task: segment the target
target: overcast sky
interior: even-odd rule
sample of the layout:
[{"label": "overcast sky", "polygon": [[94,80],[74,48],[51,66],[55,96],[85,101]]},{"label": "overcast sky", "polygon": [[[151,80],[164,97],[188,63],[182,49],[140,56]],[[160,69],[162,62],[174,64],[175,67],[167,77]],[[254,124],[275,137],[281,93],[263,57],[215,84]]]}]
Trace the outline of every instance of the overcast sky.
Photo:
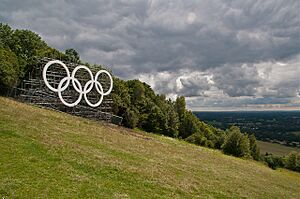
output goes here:
[{"label": "overcast sky", "polygon": [[13,28],[28,29],[35,31],[51,46],[63,51],[68,48],[75,48],[80,54],[82,59],[87,62],[102,64],[111,68],[114,74],[123,79],[139,79],[151,85],[153,89],[159,93],[163,93],[173,99],[179,95],[185,95],[188,107],[193,110],[233,110],[300,109],[300,0],[294,0],[235,0],[164,0],[158,1],[128,0],[86,1],[78,0],[52,1],[30,0],[0,0],[0,22],[9,23]]}]

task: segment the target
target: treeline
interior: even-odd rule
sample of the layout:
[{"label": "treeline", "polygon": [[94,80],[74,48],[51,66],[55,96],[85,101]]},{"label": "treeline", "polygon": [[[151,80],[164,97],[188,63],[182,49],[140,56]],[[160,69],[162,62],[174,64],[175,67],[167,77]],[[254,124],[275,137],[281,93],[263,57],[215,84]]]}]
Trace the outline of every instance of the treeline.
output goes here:
[{"label": "treeline", "polygon": [[275,170],[275,169],[280,168],[284,168],[295,171],[300,172],[300,153],[298,153],[294,151],[292,151],[286,156],[281,156],[283,157],[273,155],[268,153],[267,153],[263,156],[261,156],[262,160],[263,161],[271,168]]},{"label": "treeline", "polygon": [[137,80],[133,80],[125,81],[115,78],[114,85],[113,102],[113,112],[118,115],[123,117],[123,122],[126,127],[133,128],[138,128],[150,132],[167,136],[186,140],[188,142],[198,145],[216,149],[221,149],[226,154],[233,155],[238,157],[251,158],[255,160],[260,160],[260,152],[254,135],[249,136],[246,134],[241,133],[240,129],[234,126],[224,131],[213,127],[199,120],[191,111],[187,110],[186,105],[185,98],[181,96],[174,101],[166,99],[165,95],[160,95],[155,93],[150,86]]},{"label": "treeline", "polygon": [[17,86],[20,82],[37,64],[37,57],[50,57],[55,59],[59,59],[65,61],[80,62],[80,58],[78,53],[73,49],[68,49],[63,53],[55,49],[50,47],[43,41],[39,35],[29,30],[13,30],[9,25],[0,23],[0,95],[8,95],[12,88]]},{"label": "treeline", "polygon": [[296,171],[300,171],[300,154],[293,152],[286,157],[277,157],[269,154],[265,155],[261,155],[255,136],[242,133],[239,127],[233,126],[224,131],[207,124],[199,120],[191,111],[187,110],[186,105],[185,98],[181,96],[174,101],[167,99],[165,95],[160,95],[155,93],[150,86],[137,80],[131,80],[125,81],[114,77],[114,91],[112,95],[114,103],[113,106],[113,111],[115,114],[123,117],[123,125],[130,128],[137,128],[145,131],[163,135],[175,138],[183,139],[188,142],[202,146],[221,150],[226,154],[249,159],[253,159],[257,161],[261,161],[273,169],[281,167]]},{"label": "treeline", "polygon": [[[138,128],[150,132],[184,140],[194,144],[221,150],[226,154],[233,155],[238,157],[249,158],[256,160],[263,160],[267,162],[270,167],[270,158],[262,158],[259,154],[259,149],[254,135],[249,136],[242,133],[238,127],[232,127],[224,131],[207,124],[199,120],[191,111],[187,110],[186,105],[185,98],[181,96],[174,101],[167,99],[165,95],[160,95],[155,93],[150,86],[137,80],[124,81],[114,76],[114,92],[112,93],[113,103],[112,109],[115,114],[123,117],[123,125],[130,128]],[[64,53],[50,47],[43,41],[39,35],[29,30],[13,30],[10,26],[0,23],[0,95],[7,95],[13,88],[18,86],[22,79],[37,65],[37,57],[50,57],[54,59],[59,59],[63,61],[69,61],[83,64],[89,67],[103,67],[100,65],[92,65],[80,62],[80,57],[77,51],[73,49],[67,49]],[[286,166],[286,168],[293,169],[295,166]],[[295,159],[299,160],[299,154]]]}]

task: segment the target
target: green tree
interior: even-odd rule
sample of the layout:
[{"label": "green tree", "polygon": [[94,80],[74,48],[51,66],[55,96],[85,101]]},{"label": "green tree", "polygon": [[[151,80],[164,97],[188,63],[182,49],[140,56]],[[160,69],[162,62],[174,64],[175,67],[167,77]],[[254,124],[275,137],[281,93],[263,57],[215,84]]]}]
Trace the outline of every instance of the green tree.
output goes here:
[{"label": "green tree", "polygon": [[234,126],[232,126],[227,132],[227,133],[222,149],[225,154],[229,154],[233,155],[237,157],[249,157],[250,155],[250,142],[247,135],[241,133],[239,128]]},{"label": "green tree", "polygon": [[0,48],[0,94],[2,95],[9,94],[7,93],[12,87],[17,86],[20,73],[20,68],[19,63],[17,57],[11,50],[7,49]]},{"label": "green tree", "polygon": [[250,145],[250,149],[251,155],[253,158],[253,159],[258,161],[260,158],[260,150],[257,144],[256,137],[255,138],[254,134],[251,134],[249,137]]},{"label": "green tree", "polygon": [[167,125],[166,123],[167,129],[167,135],[173,137],[178,137],[179,133],[179,118],[177,113],[174,108],[172,104],[168,106],[168,111],[167,109],[166,115]]},{"label": "green tree", "polygon": [[75,49],[71,48],[70,49],[66,49],[65,52],[66,58],[64,58],[68,61],[77,63],[80,62],[80,56],[79,54]]},{"label": "green tree", "polygon": [[208,140],[201,134],[199,133],[195,133],[191,135],[185,139],[186,141],[197,145],[202,145],[202,146],[206,144],[204,143]]},{"label": "green tree", "polygon": [[143,102],[145,95],[145,88],[143,84],[143,83],[138,80],[130,80],[126,82],[129,88],[129,92],[131,96],[131,102],[135,104],[135,105],[139,105],[139,104],[143,103]]},{"label": "green tree", "polygon": [[113,79],[114,83],[114,89],[112,93],[112,97],[114,104],[113,102],[112,109],[113,113],[120,116],[124,116],[125,110],[130,106],[131,102],[130,98],[129,89],[127,86],[125,81],[118,78],[115,78]]},{"label": "green tree", "polygon": [[270,168],[274,169],[274,170],[278,168],[279,165],[278,165],[276,160],[273,155],[269,155],[265,157],[265,161]]},{"label": "green tree", "polygon": [[42,54],[49,48],[45,42],[43,41],[39,35],[29,30],[15,30],[13,34],[13,45],[10,47],[13,52],[19,57],[23,59],[27,62],[31,62],[34,56],[38,56]]},{"label": "green tree", "polygon": [[263,159],[267,164],[269,167],[275,170],[276,169],[279,167],[283,167],[284,166],[284,162],[282,157],[278,157],[271,154],[266,154],[263,158]]},{"label": "green tree", "polygon": [[179,131],[179,136],[184,139],[191,135],[195,133],[199,133],[200,131],[199,124],[200,122],[196,116],[190,111],[186,111],[184,114],[183,118],[181,120]]},{"label": "green tree", "polygon": [[182,122],[185,116],[186,110],[186,105],[185,98],[182,96],[180,96],[176,98],[175,104],[175,108],[178,114],[179,118],[180,121]]},{"label": "green tree", "polygon": [[288,156],[286,158],[285,163],[285,167],[291,170],[298,171],[300,171],[300,154],[294,151],[293,151],[291,152],[290,152]]},{"label": "green tree", "polygon": [[9,48],[13,45],[12,34],[13,36],[13,31],[9,25],[0,23],[0,47],[3,46],[1,47]]},{"label": "green tree", "polygon": [[135,128],[137,126],[139,119],[137,111],[129,109],[127,109],[125,115],[125,125],[130,128]]},{"label": "green tree", "polygon": [[224,131],[219,129],[217,129],[215,130],[216,138],[217,138],[215,142],[215,148],[217,149],[221,149],[221,148],[225,141],[225,136],[226,138]]}]

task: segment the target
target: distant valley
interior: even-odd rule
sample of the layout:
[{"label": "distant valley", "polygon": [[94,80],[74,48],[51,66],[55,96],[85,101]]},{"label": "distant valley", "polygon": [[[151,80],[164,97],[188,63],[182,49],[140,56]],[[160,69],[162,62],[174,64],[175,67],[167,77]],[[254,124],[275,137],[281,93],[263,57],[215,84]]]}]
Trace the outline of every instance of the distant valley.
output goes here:
[{"label": "distant valley", "polygon": [[292,147],[300,148],[300,111],[243,111],[239,112],[233,111],[229,111],[225,112],[194,112],[195,115],[201,120],[218,128],[225,129],[233,125],[238,126],[244,132],[250,134],[254,133],[259,140],[264,141],[275,143]]}]

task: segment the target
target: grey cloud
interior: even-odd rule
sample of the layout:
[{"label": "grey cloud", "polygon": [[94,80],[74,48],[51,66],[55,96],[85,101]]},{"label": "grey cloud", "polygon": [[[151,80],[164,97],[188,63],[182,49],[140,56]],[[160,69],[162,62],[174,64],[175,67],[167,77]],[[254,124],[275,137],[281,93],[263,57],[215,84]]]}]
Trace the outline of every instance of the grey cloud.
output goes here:
[{"label": "grey cloud", "polygon": [[222,90],[231,97],[246,96],[255,96],[257,91],[256,90],[257,87],[261,86],[262,82],[258,75],[256,68],[251,65],[244,64],[240,66],[225,65],[221,67],[217,68],[212,71],[212,75],[214,73],[213,80],[215,83],[216,87],[217,87]]},{"label": "grey cloud", "polygon": [[[266,67],[259,64],[280,61],[288,62],[300,53],[300,25],[299,2],[295,0],[279,1],[247,0],[243,1],[235,0],[224,1],[218,0],[177,0],[171,1],[143,0],[92,0],[88,1],[72,0],[59,1],[15,0],[0,0],[0,21],[9,23],[15,28],[26,28],[37,32],[51,45],[61,50],[72,48],[78,50],[83,60],[109,66],[117,76],[127,79],[140,77],[153,86],[156,91],[174,96],[178,95],[195,96],[210,98],[214,96],[228,96],[233,102],[237,100],[246,103],[251,103],[237,98],[241,96],[273,99],[275,104],[275,98],[294,97],[299,93],[299,85],[294,74],[286,72],[286,79],[278,77],[276,66],[271,66],[269,72],[274,80],[261,76],[262,69],[267,73]],[[292,64],[295,70],[296,64]],[[213,78],[208,79],[208,75]]]},{"label": "grey cloud", "polygon": [[[2,1],[0,16],[16,27],[33,29],[46,38],[50,43],[63,49],[71,46],[79,50],[80,54],[85,55],[90,48],[112,53],[108,55],[104,53],[94,57],[89,57],[90,61],[111,65],[117,74],[122,70],[122,65],[130,65],[136,73],[159,71],[166,71],[178,70],[184,67],[192,69],[204,69],[219,66],[228,63],[233,64],[284,58],[299,52],[299,26],[297,1],[252,1],[203,1],[129,1],[53,1],[45,3],[38,1]],[[119,53],[125,49],[130,49],[131,53]],[[83,59],[88,59],[84,55]]]},{"label": "grey cloud", "polygon": [[169,97],[181,95],[188,97],[199,96],[204,96],[206,95],[205,91],[209,90],[212,86],[212,84],[209,79],[210,79],[209,75],[205,73],[200,72],[196,72],[190,73],[190,71],[180,70],[179,72],[175,73],[163,72],[159,72],[155,74],[143,74],[139,76],[139,79],[150,84],[157,92],[166,94]]}]

